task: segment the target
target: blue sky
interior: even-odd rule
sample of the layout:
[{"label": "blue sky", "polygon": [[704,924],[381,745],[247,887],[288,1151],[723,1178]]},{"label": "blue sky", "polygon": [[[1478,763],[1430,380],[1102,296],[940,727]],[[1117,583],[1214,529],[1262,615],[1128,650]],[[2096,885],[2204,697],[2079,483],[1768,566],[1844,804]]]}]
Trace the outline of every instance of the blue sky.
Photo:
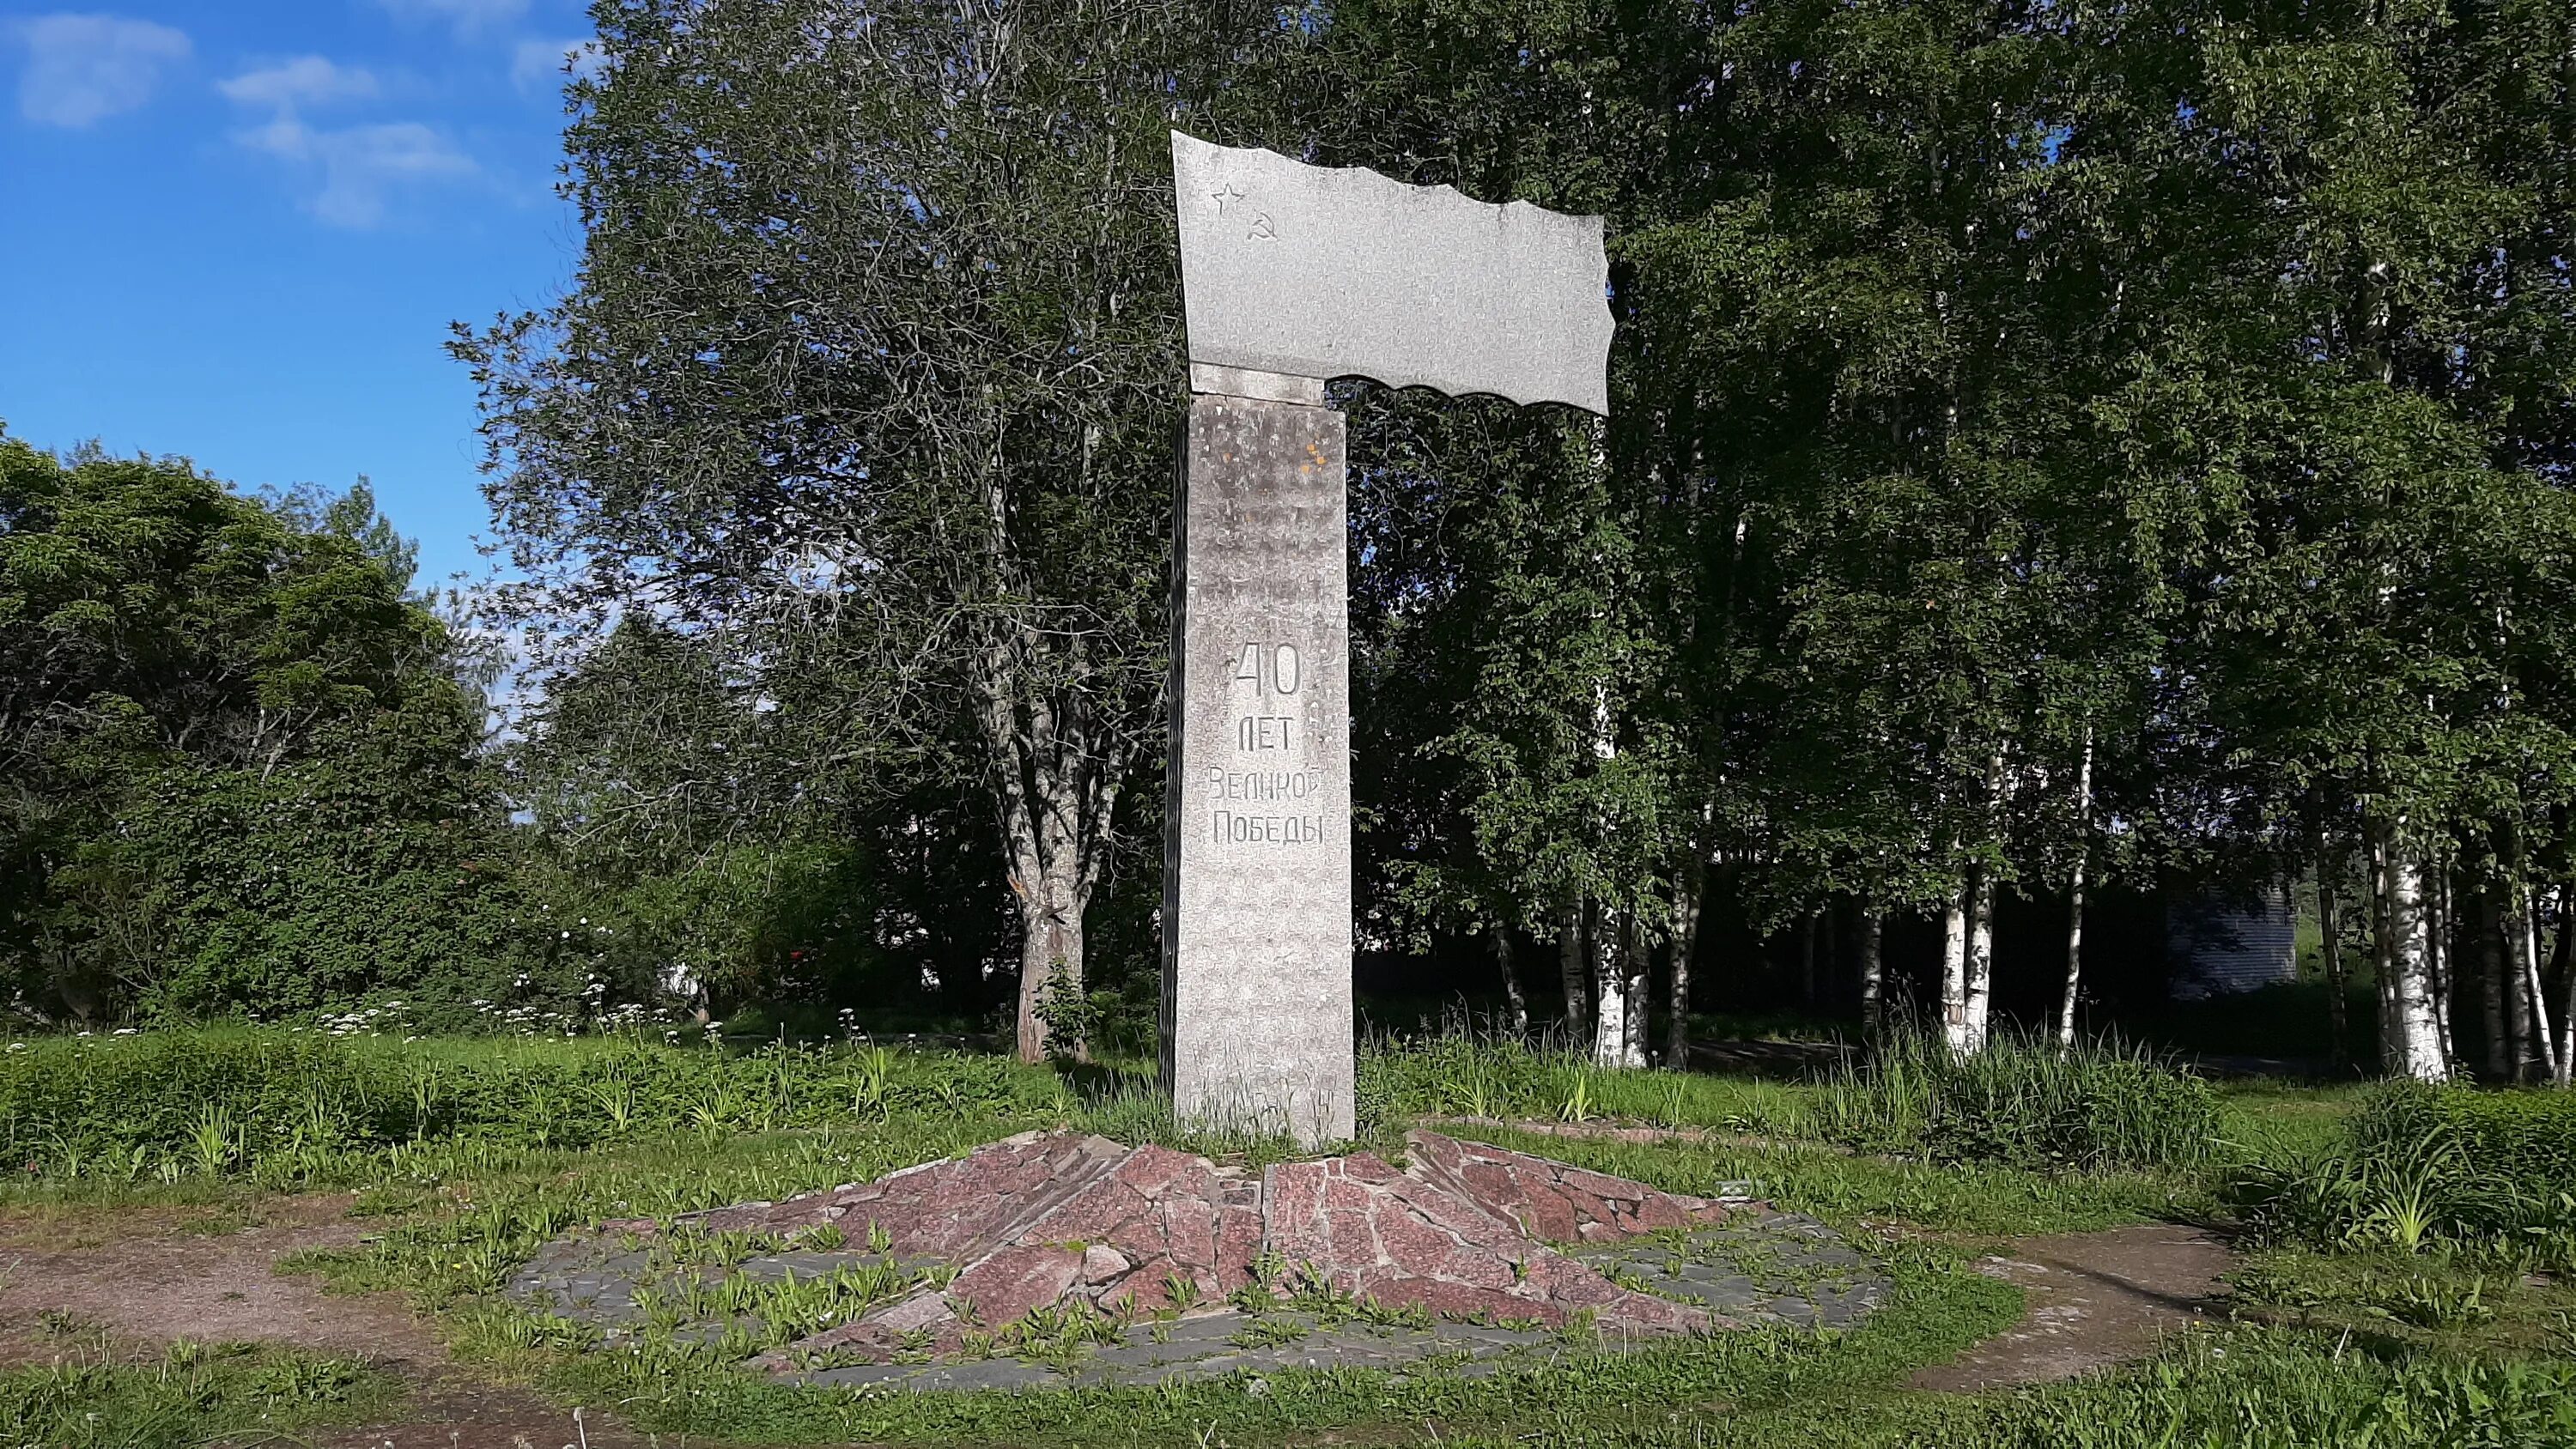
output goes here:
[{"label": "blue sky", "polygon": [[578,258],[579,228],[555,193],[564,57],[590,32],[580,0],[133,0],[106,9],[0,0],[0,75],[9,86],[0,120],[0,415],[10,434],[55,449],[95,437],[113,452],[180,453],[243,487],[373,480],[384,512],[421,543],[421,584],[482,567],[472,537],[485,529],[471,381],[441,350],[449,324],[543,304],[567,281]]}]

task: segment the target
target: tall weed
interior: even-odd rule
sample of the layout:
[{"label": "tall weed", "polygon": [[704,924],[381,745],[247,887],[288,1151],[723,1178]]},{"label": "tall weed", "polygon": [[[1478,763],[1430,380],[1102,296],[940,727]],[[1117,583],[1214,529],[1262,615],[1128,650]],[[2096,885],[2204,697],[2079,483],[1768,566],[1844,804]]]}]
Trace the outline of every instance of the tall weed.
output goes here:
[{"label": "tall weed", "polygon": [[2050,1036],[1998,1030],[1978,1054],[1956,1054],[1939,1034],[1919,1024],[1891,1031],[1865,1061],[1840,1067],[1825,1083],[1814,1109],[1820,1134],[1865,1150],[1924,1154],[1935,1160],[1993,1162],[2029,1168],[2188,1167],[2207,1161],[2217,1138],[2218,1101],[2206,1081],[2142,1048],[2106,1038],[2062,1047]]}]

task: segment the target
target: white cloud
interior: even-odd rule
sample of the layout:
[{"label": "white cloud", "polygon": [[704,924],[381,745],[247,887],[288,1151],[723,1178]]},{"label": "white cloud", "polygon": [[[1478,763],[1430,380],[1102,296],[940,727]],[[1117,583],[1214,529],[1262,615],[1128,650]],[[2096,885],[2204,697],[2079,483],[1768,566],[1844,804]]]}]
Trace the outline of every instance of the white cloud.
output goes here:
[{"label": "white cloud", "polygon": [[377,80],[363,68],[339,66],[323,57],[307,55],[264,69],[256,70],[219,82],[216,89],[237,103],[287,109],[300,103],[315,104],[370,97],[377,93]]},{"label": "white cloud", "polygon": [[21,115],[38,124],[79,128],[147,104],[166,69],[189,58],[193,46],[184,32],[151,22],[107,15],[61,13],[36,17],[11,27],[29,51],[18,89]]},{"label": "white cloud", "polygon": [[524,92],[557,83],[564,75],[569,61],[571,78],[588,79],[596,77],[604,67],[605,61],[595,38],[557,41],[523,40],[515,48],[511,72],[514,83]]},{"label": "white cloud", "polygon": [[377,0],[382,7],[401,18],[445,21],[461,36],[473,35],[518,20],[527,10],[527,0]]},{"label": "white cloud", "polygon": [[361,228],[381,222],[398,187],[470,176],[479,168],[437,129],[419,122],[399,121],[339,127],[315,127],[299,114],[303,106],[370,97],[379,89],[372,73],[308,55],[221,82],[217,88],[236,104],[270,113],[265,123],[232,132],[235,143],[286,164],[304,177],[310,189],[305,204],[320,219],[332,225]]},{"label": "white cloud", "polygon": [[362,228],[381,222],[394,189],[408,184],[472,176],[479,168],[435,129],[417,122],[393,122],[334,129],[315,129],[283,110],[266,125],[234,134],[239,143],[306,171],[317,184],[307,203],[317,218],[334,225]]}]

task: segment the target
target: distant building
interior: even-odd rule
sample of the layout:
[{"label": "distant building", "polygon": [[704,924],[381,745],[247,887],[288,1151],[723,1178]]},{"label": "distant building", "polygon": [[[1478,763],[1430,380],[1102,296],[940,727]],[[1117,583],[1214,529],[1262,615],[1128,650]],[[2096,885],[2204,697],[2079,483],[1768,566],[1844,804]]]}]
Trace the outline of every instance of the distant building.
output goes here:
[{"label": "distant building", "polygon": [[2169,904],[2165,915],[2169,994],[2173,999],[2186,1001],[2246,991],[2297,980],[2296,939],[2297,915],[2284,886],[2268,886],[2255,901],[2206,895]]}]

